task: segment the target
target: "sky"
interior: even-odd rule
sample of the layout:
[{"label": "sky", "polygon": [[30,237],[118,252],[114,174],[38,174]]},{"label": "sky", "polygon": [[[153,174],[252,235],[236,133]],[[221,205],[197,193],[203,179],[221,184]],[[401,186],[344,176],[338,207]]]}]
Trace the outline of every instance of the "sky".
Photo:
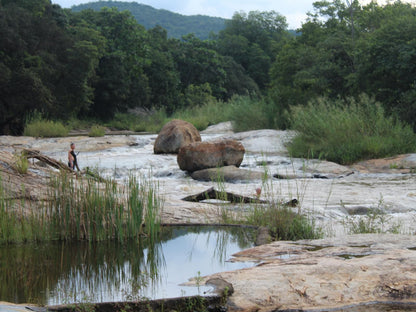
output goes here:
[{"label": "sky", "polygon": [[[289,29],[296,29],[300,27],[307,17],[307,12],[313,12],[313,7],[312,3],[318,0],[239,0],[125,0],[129,2],[136,2],[149,5],[157,9],[164,9],[185,15],[196,15],[198,14],[226,18],[230,19],[235,12],[243,11],[247,13],[251,11],[269,11],[273,10],[286,17]],[[52,2],[58,4],[64,8],[69,8],[74,5],[95,1],[96,0],[52,0]],[[401,2],[409,2],[416,6],[416,0],[404,0]],[[359,0],[362,5],[368,4],[371,0]],[[382,5],[390,0],[375,0]]]},{"label": "sky", "polygon": [[[273,10],[286,17],[290,29],[295,29],[300,27],[302,23],[306,18],[306,13],[313,8],[312,3],[316,0],[254,0],[173,0],[128,0],[128,2],[134,1],[139,3],[146,4],[158,9],[164,9],[185,15],[196,15],[198,14],[232,19],[234,12],[243,11],[247,13],[251,11],[269,11]],[[90,2],[92,2],[87,0],[52,0],[53,3],[58,4],[64,8],[69,8],[73,5]]]}]

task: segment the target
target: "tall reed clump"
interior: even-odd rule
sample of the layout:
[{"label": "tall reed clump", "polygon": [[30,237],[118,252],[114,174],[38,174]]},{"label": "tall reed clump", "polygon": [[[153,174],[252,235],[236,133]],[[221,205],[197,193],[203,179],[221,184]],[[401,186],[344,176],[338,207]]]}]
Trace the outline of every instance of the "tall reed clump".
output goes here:
[{"label": "tall reed clump", "polygon": [[316,158],[322,158],[342,164],[349,164],[363,159],[378,158],[416,151],[416,136],[411,127],[390,116],[386,116],[385,112],[382,106],[366,95],[362,95],[358,100],[351,98],[345,101],[341,100],[332,101],[326,98],[321,98],[311,102],[305,107],[292,107],[292,126],[299,134],[287,148],[293,157]]},{"label": "tall reed clump", "polygon": [[24,210],[26,206],[26,201],[24,198],[20,199],[14,199],[6,190],[1,175],[0,178],[0,244],[17,243],[32,240],[38,240],[47,235],[43,226],[42,227],[43,217],[42,213],[34,208],[31,214],[26,214]]},{"label": "tall reed clump", "polygon": [[151,182],[131,176],[125,184],[118,184],[114,181],[99,182],[90,178],[82,178],[74,179],[66,173],[52,178],[47,193],[49,199],[39,206],[30,208],[26,214],[23,210],[27,203],[9,199],[9,195],[5,191],[2,183],[0,183],[0,243],[12,243],[28,241],[67,240],[79,240],[98,241],[114,239],[120,241],[145,235],[155,239],[159,232],[160,222],[159,215],[162,203],[157,195],[158,187]]},{"label": "tall reed clump", "polygon": [[47,207],[47,214],[50,219],[52,233],[60,240],[84,240],[95,241],[111,239],[122,241],[129,238],[137,237],[142,234],[153,235],[157,234],[159,223],[159,213],[161,203],[151,182],[147,182],[130,176],[125,185],[120,185],[113,181],[98,182],[92,179],[85,179],[79,178],[75,181],[65,174],[53,180],[50,197],[52,198]]}]

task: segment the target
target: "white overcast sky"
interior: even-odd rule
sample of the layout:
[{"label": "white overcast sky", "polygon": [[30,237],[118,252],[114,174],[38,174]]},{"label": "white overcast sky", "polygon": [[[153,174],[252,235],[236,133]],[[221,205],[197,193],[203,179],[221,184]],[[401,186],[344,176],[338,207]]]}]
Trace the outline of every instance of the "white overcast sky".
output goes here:
[{"label": "white overcast sky", "polygon": [[[286,17],[290,29],[299,28],[306,17],[306,13],[313,10],[312,4],[316,0],[227,0],[137,0],[136,2],[149,5],[158,9],[164,9],[185,15],[194,15],[199,14],[227,18],[231,18],[236,11],[243,11],[247,13],[251,11],[269,11],[273,10]],[[90,2],[89,0],[52,0],[52,2],[58,4],[64,8],[69,8],[73,5]],[[360,0],[362,4],[370,2],[370,0]],[[402,2],[411,2],[414,4],[416,0],[405,0]],[[387,0],[376,0],[382,2]],[[135,0],[128,0],[129,3]]]}]

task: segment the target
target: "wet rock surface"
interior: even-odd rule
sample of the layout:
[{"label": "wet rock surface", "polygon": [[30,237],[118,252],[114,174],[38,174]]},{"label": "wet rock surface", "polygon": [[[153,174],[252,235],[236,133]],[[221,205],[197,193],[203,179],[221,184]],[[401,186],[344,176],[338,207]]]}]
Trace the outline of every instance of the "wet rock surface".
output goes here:
[{"label": "wet rock surface", "polygon": [[206,279],[219,278],[233,284],[234,293],[229,299],[229,311],[283,311],[293,309],[301,309],[305,310],[339,308],[352,305],[374,302],[413,302],[416,297],[416,272],[413,267],[416,260],[416,236],[377,234],[362,234],[329,239],[288,242],[283,241],[255,247],[233,255],[233,261],[256,261],[260,263],[255,267],[231,272],[225,272],[206,277]]}]

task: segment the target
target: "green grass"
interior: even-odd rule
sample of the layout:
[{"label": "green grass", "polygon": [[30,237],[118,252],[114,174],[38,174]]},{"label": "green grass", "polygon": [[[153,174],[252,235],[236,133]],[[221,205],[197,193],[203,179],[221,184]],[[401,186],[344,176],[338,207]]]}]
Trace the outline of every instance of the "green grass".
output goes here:
[{"label": "green grass", "polygon": [[288,240],[311,239],[322,238],[322,231],[315,224],[314,220],[305,215],[293,210],[282,203],[271,203],[264,206],[256,205],[247,218],[247,224],[267,227],[269,230],[271,235],[274,240]]},{"label": "green grass", "polygon": [[[310,216],[303,214],[300,204],[294,207],[276,198],[276,193],[273,188],[273,184],[267,173],[266,167],[262,185],[264,195],[265,203],[255,203],[245,204],[241,203],[241,209],[237,212],[231,211],[224,206],[219,211],[219,216],[223,223],[228,224],[240,224],[258,227],[267,227],[273,240],[288,240],[311,239],[322,238],[323,234],[322,229],[316,225],[314,219]],[[227,197],[221,193],[225,194],[225,184],[219,175],[216,181],[219,194],[218,199],[223,200]],[[296,197],[299,199],[303,197],[302,190],[296,190]]]},{"label": "green grass", "polygon": [[353,99],[333,101],[323,98],[312,101],[305,107],[292,107],[292,126],[299,134],[288,147],[289,151],[293,157],[314,158],[321,158],[343,164],[351,164],[359,160],[386,157],[416,151],[416,136],[411,127],[392,117],[386,115],[381,105],[363,94],[357,102]]},{"label": "green grass", "polygon": [[162,204],[157,193],[158,187],[151,182],[131,176],[122,185],[110,180],[99,182],[93,179],[79,177],[75,179],[71,176],[63,174],[51,179],[48,191],[48,200],[39,205],[33,203],[28,212],[24,213],[23,209],[28,208],[29,202],[9,199],[10,195],[5,193],[2,180],[0,183],[0,243],[14,243],[28,241],[66,240],[79,240],[98,241],[112,239],[120,241],[145,235],[155,238],[159,232],[159,212]]},{"label": "green grass", "polygon": [[105,134],[105,127],[99,126],[100,125],[95,125],[91,127],[89,132],[88,135],[90,137],[103,137]]},{"label": "green grass", "polygon": [[69,132],[68,128],[64,126],[61,122],[57,121],[53,121],[47,120],[41,119],[43,120],[37,120],[27,123],[24,130],[24,136],[43,137],[62,137],[67,136]]},{"label": "green grass", "polygon": [[189,122],[201,131],[212,125],[227,121],[232,121],[236,131],[242,131],[266,128],[276,128],[276,114],[273,104],[267,100],[252,98],[248,96],[236,96],[227,102],[211,99],[202,104],[177,110],[169,117],[163,109],[150,112],[144,115],[137,115],[121,113],[116,114],[113,120],[104,124],[108,127],[121,130],[128,130],[140,132],[148,132],[155,133],[159,132],[163,125],[173,119],[179,119]]},{"label": "green grass", "polygon": [[273,103],[266,99],[260,99],[247,96],[238,96],[233,98],[226,104],[230,106],[228,120],[232,120],[234,130],[238,132],[251,130],[266,129],[277,129],[277,115],[276,107]]}]

